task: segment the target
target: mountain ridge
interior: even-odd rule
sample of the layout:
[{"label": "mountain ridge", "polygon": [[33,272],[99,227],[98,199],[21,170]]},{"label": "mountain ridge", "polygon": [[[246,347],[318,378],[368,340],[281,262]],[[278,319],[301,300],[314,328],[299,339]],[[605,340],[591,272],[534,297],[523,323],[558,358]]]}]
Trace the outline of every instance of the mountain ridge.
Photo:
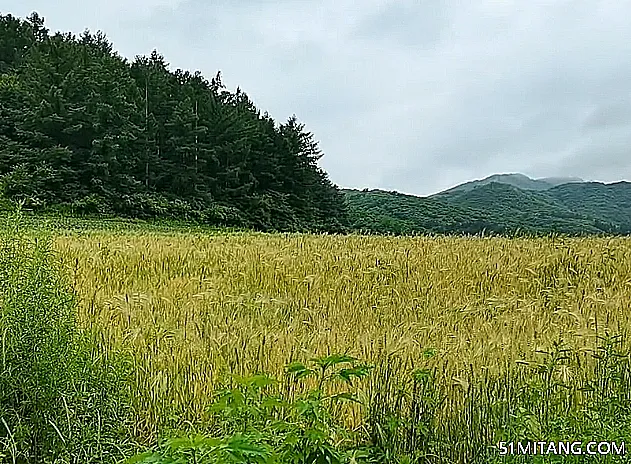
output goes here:
[{"label": "mountain ridge", "polygon": [[503,234],[520,231],[535,234],[558,233],[572,235],[603,234],[631,234],[631,182],[621,181],[613,183],[591,182],[574,182],[562,183],[543,190],[525,189],[506,183],[493,181],[470,189],[452,189],[424,197],[379,190],[363,190],[341,189],[345,196],[353,228],[378,233],[411,234],[416,233],[477,233],[485,231]]},{"label": "mountain ridge", "polygon": [[495,182],[507,184],[521,189],[528,190],[541,191],[549,189],[553,187],[567,183],[581,183],[586,182],[582,179],[577,177],[548,177],[533,179],[521,173],[506,173],[504,174],[494,174],[482,179],[478,179],[459,184],[455,186],[437,193],[433,195],[439,195],[456,191],[469,191],[477,187]]}]

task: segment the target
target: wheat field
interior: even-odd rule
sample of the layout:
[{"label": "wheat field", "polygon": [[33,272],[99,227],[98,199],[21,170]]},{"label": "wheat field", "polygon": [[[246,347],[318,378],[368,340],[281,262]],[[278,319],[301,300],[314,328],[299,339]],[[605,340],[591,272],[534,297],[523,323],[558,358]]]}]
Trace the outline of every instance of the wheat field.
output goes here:
[{"label": "wheat field", "polygon": [[[54,245],[78,294],[81,323],[100,330],[104,344],[133,354],[139,405],[145,425],[155,423],[168,411],[191,420],[201,420],[217,380],[227,372],[280,374],[288,362],[331,353],[347,353],[371,363],[395,354],[409,367],[436,367],[444,383],[456,385],[464,382],[464,372],[497,374],[560,339],[578,351],[591,349],[598,333],[623,332],[628,328],[631,297],[631,240],[622,238],[548,238],[400,237],[257,234],[116,233],[115,232],[57,233]],[[569,381],[577,373],[563,372]]]}]

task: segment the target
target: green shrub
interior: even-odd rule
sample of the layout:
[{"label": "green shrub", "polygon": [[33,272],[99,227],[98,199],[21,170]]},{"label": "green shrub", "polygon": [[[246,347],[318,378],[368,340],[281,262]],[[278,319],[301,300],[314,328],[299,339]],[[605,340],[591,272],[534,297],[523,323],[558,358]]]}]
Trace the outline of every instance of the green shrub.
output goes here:
[{"label": "green shrub", "polygon": [[[222,438],[190,437],[167,440],[159,449],[130,458],[125,464],[140,463],[244,463],[337,464],[363,462],[368,455],[358,443],[357,434],[339,422],[339,409],[346,402],[356,403],[361,402],[349,388],[339,388],[343,386],[352,387],[354,379],[366,377],[371,367],[358,363],[352,356],[333,355],[314,359],[309,364],[297,363],[290,364],[287,369],[295,395],[280,396],[279,381],[266,375],[256,375],[244,378],[234,377],[232,385],[218,392],[214,403],[211,408],[216,424],[216,435]],[[295,385],[305,381],[310,383],[306,385]]]},{"label": "green shrub", "polygon": [[78,329],[75,319],[75,297],[67,287],[53,258],[48,237],[38,235],[28,237],[20,230],[20,217],[14,217],[0,232],[0,462],[15,463],[94,463],[115,462],[132,448],[129,443],[129,413],[123,379],[126,369],[124,362],[100,349],[95,336]]}]

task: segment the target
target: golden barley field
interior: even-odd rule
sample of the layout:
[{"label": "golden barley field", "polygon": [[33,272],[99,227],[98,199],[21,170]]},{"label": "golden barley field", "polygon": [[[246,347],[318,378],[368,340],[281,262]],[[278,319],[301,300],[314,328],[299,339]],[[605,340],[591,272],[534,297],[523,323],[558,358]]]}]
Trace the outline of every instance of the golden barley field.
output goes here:
[{"label": "golden barley field", "polygon": [[[109,346],[130,350],[134,355],[136,380],[147,424],[157,420],[165,410],[176,410],[191,418],[201,417],[217,379],[226,371],[279,373],[289,361],[330,353],[347,353],[372,363],[394,352],[411,366],[439,366],[442,379],[458,383],[464,371],[496,373],[561,338],[578,350],[592,347],[596,333],[623,331],[630,326],[631,294],[631,240],[622,238],[495,238],[336,236],[324,235],[135,233],[90,232],[56,234],[54,244],[79,297],[81,323],[98,328]],[[436,350],[433,358],[424,356],[428,349]]]}]

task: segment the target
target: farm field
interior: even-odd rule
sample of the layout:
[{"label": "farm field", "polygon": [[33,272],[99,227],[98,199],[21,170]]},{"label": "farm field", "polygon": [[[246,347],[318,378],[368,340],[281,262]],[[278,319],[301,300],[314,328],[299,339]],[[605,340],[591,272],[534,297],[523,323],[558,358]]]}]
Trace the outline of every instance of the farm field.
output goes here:
[{"label": "farm field", "polygon": [[623,132],[628,80],[622,79],[629,36],[617,34],[629,17],[618,4],[547,9],[532,3],[518,9],[496,2],[449,5],[418,2],[309,5],[303,1],[277,7],[271,3],[146,2],[140,10],[126,5],[85,5],[7,0],[0,10],[0,464],[538,464],[631,463],[631,170]]},{"label": "farm field", "polygon": [[[414,369],[435,372],[435,381],[447,399],[435,413],[451,425],[460,408],[471,408],[466,395],[478,395],[491,400],[514,382],[529,381],[528,361],[537,368],[553,365],[544,378],[557,384],[580,386],[594,373],[594,349],[609,336],[627,332],[631,297],[631,241],[623,238],[561,238],[525,239],[457,237],[394,237],[240,233],[215,235],[199,233],[85,231],[57,233],[53,244],[78,295],[81,324],[98,328],[107,346],[133,352],[139,431],[150,435],[170,417],[179,421],[202,422],[216,384],[228,372],[243,374],[262,372],[280,376],[288,362],[336,353],[348,354],[371,363],[383,374],[361,384],[369,392],[387,391]],[[356,409],[344,419],[357,426],[362,420]],[[460,420],[484,422],[474,412]],[[480,391],[471,387],[481,382]]]}]

